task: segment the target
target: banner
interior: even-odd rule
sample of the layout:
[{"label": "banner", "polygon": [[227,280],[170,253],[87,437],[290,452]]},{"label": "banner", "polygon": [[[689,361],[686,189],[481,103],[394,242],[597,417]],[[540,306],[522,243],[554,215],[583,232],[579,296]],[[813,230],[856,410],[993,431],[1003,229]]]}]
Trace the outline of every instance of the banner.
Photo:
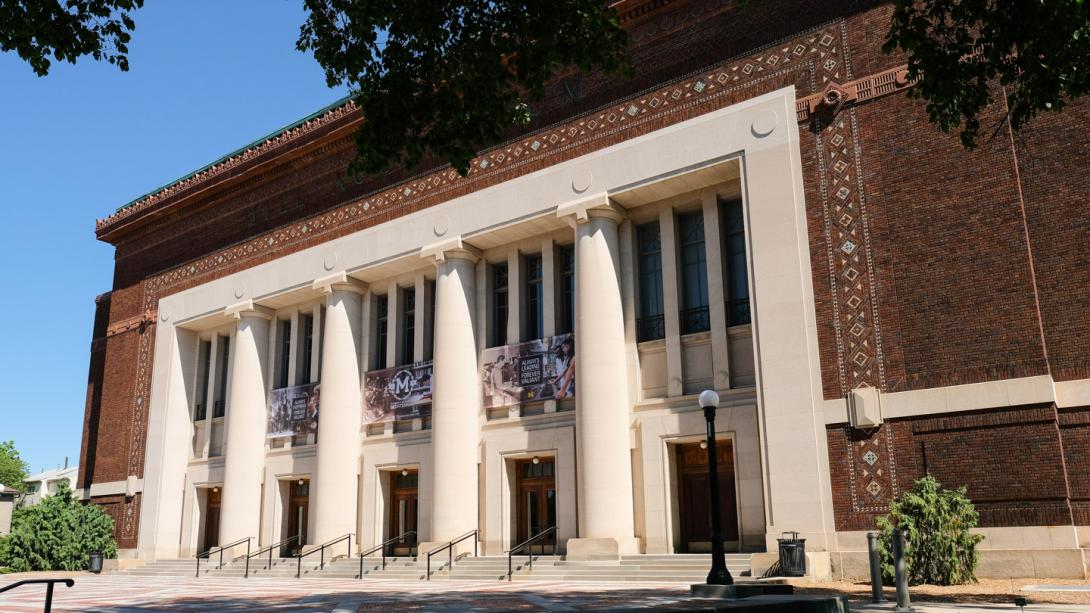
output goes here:
[{"label": "banner", "polygon": [[425,361],[413,364],[373,371],[365,373],[363,382],[364,422],[369,423],[387,420],[411,419],[430,415],[432,394],[432,361]]},{"label": "banner", "polygon": [[313,383],[272,390],[269,395],[267,418],[267,438],[272,439],[318,432],[319,384]]},{"label": "banner", "polygon": [[547,338],[516,344],[485,349],[481,355],[481,375],[483,386],[483,407],[487,409],[552,399],[575,398],[575,342],[573,334],[564,334]]}]

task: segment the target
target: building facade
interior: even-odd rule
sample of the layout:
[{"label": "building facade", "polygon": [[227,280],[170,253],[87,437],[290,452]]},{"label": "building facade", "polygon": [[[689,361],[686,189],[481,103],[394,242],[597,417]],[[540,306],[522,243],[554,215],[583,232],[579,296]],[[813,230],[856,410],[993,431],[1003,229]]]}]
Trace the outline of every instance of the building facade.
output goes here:
[{"label": "building facade", "polygon": [[618,1],[637,71],[630,80],[563,74],[549,89],[531,129],[477,157],[466,179],[444,166],[362,180],[346,175],[359,115],[350,102],[338,103],[119,209],[96,225],[97,235],[117,249],[114,288],[98,298],[79,479],[82,496],[113,514],[124,554],[148,559],[185,557],[245,537],[291,549],[348,535],[360,551],[401,535],[424,550],[475,530],[483,554],[498,554],[546,528],[556,527],[556,546],[571,558],[707,551],[707,481],[699,391],[718,391],[719,472],[728,549],[753,553],[756,571],[785,530],[802,533],[816,573],[865,575],[865,533],[893,499],[928,472],[950,487],[966,486],[982,517],[982,575],[1085,576],[1090,514],[1090,364],[1081,342],[1090,330],[1077,290],[1090,282],[1085,208],[1090,182],[1074,165],[1090,153],[1080,102],[1017,133],[1003,132],[971,153],[929,124],[921,104],[908,98],[903,59],[880,52],[891,10],[883,3],[764,2],[742,10],[731,0]]},{"label": "building facade", "polygon": [[78,474],[78,466],[67,467],[67,458],[65,468],[53,469],[29,476],[24,480],[25,496],[22,504],[32,505],[51,495],[55,494],[62,483],[75,490],[75,485]]}]

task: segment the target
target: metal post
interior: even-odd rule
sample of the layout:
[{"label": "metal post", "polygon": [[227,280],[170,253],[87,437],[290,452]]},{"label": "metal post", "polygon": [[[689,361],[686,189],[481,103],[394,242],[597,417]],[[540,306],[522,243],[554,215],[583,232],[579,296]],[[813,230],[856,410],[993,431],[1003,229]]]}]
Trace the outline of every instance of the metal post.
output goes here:
[{"label": "metal post", "polygon": [[222,569],[223,563],[223,550],[222,546],[219,550],[219,562],[217,570]]},{"label": "metal post", "polygon": [[251,548],[251,541],[247,539],[247,552],[246,556],[244,574],[244,578],[248,578],[248,573],[250,556]]},{"label": "metal post", "polygon": [[867,533],[872,592],[872,603],[879,603],[884,601],[882,576],[877,544],[879,534],[872,532]]},{"label": "metal post", "polygon": [[47,591],[44,609],[45,613],[50,613],[51,611],[54,587],[54,583],[50,581],[47,585]]},{"label": "metal post", "polygon": [[915,610],[911,607],[908,587],[908,579],[904,553],[905,541],[905,532],[899,528],[893,531],[893,549],[897,605],[894,611],[899,612],[910,612]]},{"label": "metal post", "polygon": [[706,583],[710,585],[732,585],[734,581],[726,565],[721,524],[721,513],[719,495],[715,432],[714,425],[716,406],[708,406],[703,408],[707,427],[707,444],[710,496],[712,521],[712,567],[707,577]]}]

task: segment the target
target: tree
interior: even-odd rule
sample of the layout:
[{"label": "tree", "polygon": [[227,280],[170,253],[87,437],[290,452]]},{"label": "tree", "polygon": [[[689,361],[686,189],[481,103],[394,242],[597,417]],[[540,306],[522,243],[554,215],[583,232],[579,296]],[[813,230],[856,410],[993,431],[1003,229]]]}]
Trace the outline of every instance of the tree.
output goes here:
[{"label": "tree", "polygon": [[25,490],[24,480],[28,475],[28,467],[26,462],[22,460],[17,449],[15,447],[14,442],[9,440],[0,442],[0,483],[10,488],[16,489],[21,491]]},{"label": "tree", "polygon": [[17,510],[13,516],[11,532],[0,539],[0,566],[16,572],[40,570],[80,570],[87,568],[88,554],[93,551],[102,551],[106,558],[115,558],[117,554],[116,542],[113,537],[114,520],[97,506],[78,503],[68,485],[62,482],[55,493],[38,504]]},{"label": "tree", "polygon": [[976,546],[985,537],[971,532],[978,524],[978,516],[963,487],[956,490],[944,489],[933,476],[927,475],[916,482],[913,489],[904,493],[890,504],[890,513],[876,520],[880,532],[879,545],[884,579],[891,583],[894,578],[892,547],[893,531],[898,528],[907,532],[905,557],[909,584],[957,585],[976,581],[974,571],[978,562]]},{"label": "tree", "polygon": [[398,162],[414,168],[426,155],[446,160],[463,176],[477,151],[500,141],[514,128],[530,121],[528,101],[541,97],[545,83],[557,70],[570,66],[613,73],[625,73],[630,67],[626,53],[627,37],[612,9],[603,0],[556,0],[549,2],[506,0],[432,0],[420,3],[395,0],[304,0],[309,14],[296,45],[302,51],[311,51],[325,72],[329,86],[348,85],[365,118],[356,136],[358,154],[350,170],[371,173],[379,172]]},{"label": "tree", "polygon": [[40,77],[48,74],[52,58],[74,64],[79,57],[90,55],[96,60],[104,60],[119,67],[123,72],[128,70],[127,45],[136,26],[128,13],[143,5],[143,0],[0,0],[0,51],[15,51]]},{"label": "tree", "polygon": [[[894,12],[884,49],[887,53],[899,49],[908,54],[909,79],[920,79],[908,95],[924,100],[931,121],[947,132],[963,125],[960,136],[964,147],[975,148],[980,130],[980,112],[993,101],[996,85],[1001,85],[1011,129],[1017,131],[1041,111],[1061,111],[1068,102],[1090,92],[1090,73],[1085,64],[1090,55],[1090,2],[1079,0],[894,0]],[[1007,125],[1002,120],[993,127],[993,134]]]}]

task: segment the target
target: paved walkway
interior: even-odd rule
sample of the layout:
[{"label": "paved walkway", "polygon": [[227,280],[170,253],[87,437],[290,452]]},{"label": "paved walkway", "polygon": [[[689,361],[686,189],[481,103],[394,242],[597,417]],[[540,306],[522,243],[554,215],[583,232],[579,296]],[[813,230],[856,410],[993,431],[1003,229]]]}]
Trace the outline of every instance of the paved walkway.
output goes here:
[{"label": "paved walkway", "polygon": [[[617,608],[698,605],[688,599],[688,585],[628,582],[624,583],[549,582],[517,583],[461,581],[420,582],[373,579],[359,580],[305,579],[179,578],[76,574],[74,588],[56,587],[53,611],[61,612],[90,611],[105,613],[130,613],[156,611],[262,611],[285,612],[314,611],[363,612],[386,611],[437,611],[444,612],[529,611],[559,612]],[[39,584],[0,594],[0,611],[7,613],[39,613],[43,607],[45,588]],[[1010,603],[960,605],[913,602],[919,613],[1019,613]],[[1032,604],[1025,613],[1070,613],[1089,610],[1086,605]],[[874,605],[852,602],[852,611],[892,611],[892,603]],[[0,586],[28,576],[0,575]],[[35,573],[35,579],[47,574]]]}]

